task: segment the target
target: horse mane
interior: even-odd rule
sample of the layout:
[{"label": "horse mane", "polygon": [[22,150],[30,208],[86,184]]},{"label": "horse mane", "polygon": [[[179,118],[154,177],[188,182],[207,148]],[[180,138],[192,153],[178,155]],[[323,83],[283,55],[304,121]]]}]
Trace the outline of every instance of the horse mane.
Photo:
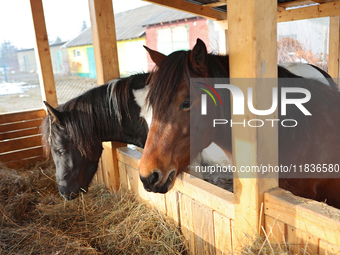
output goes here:
[{"label": "horse mane", "polygon": [[[190,82],[189,57],[191,50],[187,51],[180,51],[174,52],[161,61],[155,71],[150,80],[150,88],[147,99],[150,105],[153,109],[153,118],[161,118],[166,112],[169,105],[175,97],[180,85],[184,82],[189,86]],[[311,92],[312,98],[307,104],[306,108],[312,113],[318,114],[322,110],[340,112],[340,96],[339,92],[315,79],[303,78],[295,75],[284,68],[278,66],[279,82],[279,97],[280,95],[280,88],[285,87],[299,87],[307,89]],[[207,63],[209,78],[229,78],[229,56],[208,54]],[[298,132],[307,132],[310,128],[309,116],[305,116],[298,108],[293,105],[287,105],[287,118],[298,120],[298,129],[294,128],[279,128],[289,132],[292,137],[296,136]],[[221,93],[222,101],[230,103],[230,94],[229,90],[225,93]],[[319,114],[327,123],[335,123],[329,117],[333,115]],[[297,98],[302,95],[289,93],[289,98]],[[282,78],[290,78],[290,82],[283,82]],[[226,118],[231,118],[230,113],[224,113]],[[281,113],[281,104],[279,104],[279,113]],[[280,115],[281,120],[286,117]]]},{"label": "horse mane", "polygon": [[145,86],[145,82],[149,74],[141,73],[125,78],[113,80],[106,84],[92,89],[56,108],[58,111],[62,112],[62,116],[61,125],[50,123],[49,115],[44,119],[41,126],[42,140],[46,156],[50,153],[50,147],[49,142],[53,143],[58,137],[60,133],[60,129],[71,137],[73,143],[86,158],[91,158],[92,154],[92,146],[106,136],[110,136],[113,140],[117,140],[122,135],[122,117],[126,116],[131,119],[128,105],[131,95],[130,88],[138,89]]},{"label": "horse mane", "polygon": [[[177,51],[172,53],[161,61],[156,68],[149,80],[149,92],[147,98],[149,105],[154,109],[158,109],[153,111],[153,117],[158,118],[164,115],[168,107],[175,96],[182,81],[189,85],[190,83],[190,78],[189,59],[191,50],[187,51]],[[208,54],[207,63],[208,71],[210,78],[216,78],[229,77],[229,56],[223,56],[211,54]]]}]

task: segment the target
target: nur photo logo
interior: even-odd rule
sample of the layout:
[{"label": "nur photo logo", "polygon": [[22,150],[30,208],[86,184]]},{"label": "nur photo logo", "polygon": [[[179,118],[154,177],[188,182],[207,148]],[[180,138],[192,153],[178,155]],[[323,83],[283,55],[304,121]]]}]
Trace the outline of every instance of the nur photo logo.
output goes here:
[{"label": "nur photo logo", "polygon": [[[247,106],[250,112],[258,116],[266,116],[274,113],[278,106],[278,99],[280,95],[280,116],[287,116],[287,105],[293,105],[299,109],[305,116],[310,116],[312,115],[303,104],[305,104],[310,101],[311,97],[310,91],[304,88],[294,87],[284,87],[280,88],[280,94],[278,94],[278,87],[272,87],[272,93],[271,108],[262,110],[254,108],[253,97],[253,90],[250,86],[247,89],[246,101],[243,91],[237,86],[230,84],[214,84],[214,87],[202,82],[195,82],[203,86],[199,87],[195,87],[207,93],[205,94],[201,94],[201,115],[207,115],[207,95],[210,96],[216,106],[218,105],[216,98],[218,99],[221,107],[223,107],[223,103],[219,94],[215,89],[220,89],[220,93],[225,93],[224,89],[229,90],[232,98],[232,115],[244,115],[246,102],[247,102]],[[294,119],[271,119],[267,119],[264,121],[260,119],[252,119],[247,122],[249,127],[260,127],[264,125],[265,121],[271,122],[272,128],[275,122],[280,122],[283,127],[294,127],[299,123]],[[226,119],[213,119],[213,127],[230,123],[230,125],[241,124],[246,127],[246,120],[236,123]],[[288,96],[295,94],[294,98]],[[294,123],[289,125],[288,123]]]}]

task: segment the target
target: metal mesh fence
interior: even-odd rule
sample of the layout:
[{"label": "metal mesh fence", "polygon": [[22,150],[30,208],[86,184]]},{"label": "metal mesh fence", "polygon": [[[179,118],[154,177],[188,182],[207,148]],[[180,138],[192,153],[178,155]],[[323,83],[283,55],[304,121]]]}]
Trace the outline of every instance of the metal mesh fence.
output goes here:
[{"label": "metal mesh fence", "polygon": [[60,77],[55,79],[56,91],[58,102],[59,105],[64,103],[68,101],[73,98],[78,96],[90,89],[96,87],[97,87],[97,80],[95,79],[88,78],[84,78],[77,76],[66,76],[64,77]]}]

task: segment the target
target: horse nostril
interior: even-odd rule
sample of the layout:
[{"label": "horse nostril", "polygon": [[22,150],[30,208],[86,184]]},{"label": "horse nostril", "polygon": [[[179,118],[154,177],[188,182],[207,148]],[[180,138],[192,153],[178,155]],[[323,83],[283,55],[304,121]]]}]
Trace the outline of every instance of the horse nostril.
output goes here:
[{"label": "horse nostril", "polygon": [[160,176],[158,172],[154,171],[148,178],[148,182],[152,185],[155,185],[159,183]]}]

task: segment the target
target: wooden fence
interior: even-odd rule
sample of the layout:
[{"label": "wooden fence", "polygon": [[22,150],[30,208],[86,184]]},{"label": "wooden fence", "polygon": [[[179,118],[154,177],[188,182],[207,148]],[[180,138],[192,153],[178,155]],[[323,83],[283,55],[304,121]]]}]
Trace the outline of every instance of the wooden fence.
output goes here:
[{"label": "wooden fence", "polygon": [[[194,254],[226,254],[239,251],[241,247],[233,247],[237,244],[247,243],[245,235],[237,236],[235,229],[235,215],[234,194],[197,178],[193,177],[186,173],[177,180],[172,190],[166,194],[158,194],[145,191],[139,177],[138,166],[142,153],[125,148],[117,148],[117,154],[119,173],[122,186],[132,191],[138,199],[143,200],[173,219],[179,226],[183,234],[188,241],[190,251]],[[294,196],[289,192],[277,188],[265,193],[265,201],[263,207],[265,218],[264,231],[272,243],[285,243],[291,252],[298,254],[340,254],[340,211],[324,204]],[[248,201],[239,201],[243,203]]]},{"label": "wooden fence", "polygon": [[43,159],[43,151],[40,132],[39,134],[39,128],[43,118],[46,116],[46,111],[42,109],[34,110],[14,113],[0,114],[0,162],[4,163],[5,166],[12,168],[17,168],[26,166],[26,165],[37,161]]}]

